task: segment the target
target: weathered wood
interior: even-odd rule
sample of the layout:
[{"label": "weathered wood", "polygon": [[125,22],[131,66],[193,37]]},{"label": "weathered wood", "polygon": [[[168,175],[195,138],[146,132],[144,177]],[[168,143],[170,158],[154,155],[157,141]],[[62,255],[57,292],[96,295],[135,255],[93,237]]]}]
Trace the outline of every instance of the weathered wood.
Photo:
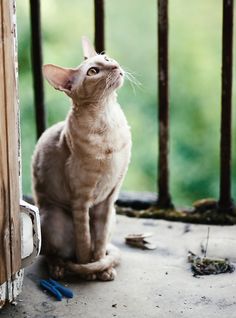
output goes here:
[{"label": "weathered wood", "polygon": [[15,45],[16,41],[15,22],[15,0],[0,1],[0,93],[0,285],[13,277],[11,276],[20,270],[21,262],[20,225],[19,200],[19,174],[18,151],[18,107],[17,84],[16,70],[17,66]]},{"label": "weathered wood", "polygon": [[146,209],[150,207],[155,205],[157,201],[157,197],[156,193],[150,192],[134,192],[128,191],[130,192],[121,192],[115,204],[121,207],[130,207],[137,210]]},{"label": "weathered wood", "polygon": [[[7,188],[8,188],[7,155],[7,149],[6,136],[7,132],[6,123],[5,99],[5,88],[4,77],[5,79],[4,67],[0,67],[0,105],[1,109],[0,124],[0,237],[0,276],[0,283],[4,283],[10,274],[10,254],[6,252],[9,247],[9,217],[6,217],[6,211],[9,211],[9,196]],[[1,1],[0,6],[0,19],[1,23],[0,34],[0,65],[4,66],[4,51],[3,16],[3,10],[2,8],[3,4]],[[7,232],[4,231],[7,229]]]}]

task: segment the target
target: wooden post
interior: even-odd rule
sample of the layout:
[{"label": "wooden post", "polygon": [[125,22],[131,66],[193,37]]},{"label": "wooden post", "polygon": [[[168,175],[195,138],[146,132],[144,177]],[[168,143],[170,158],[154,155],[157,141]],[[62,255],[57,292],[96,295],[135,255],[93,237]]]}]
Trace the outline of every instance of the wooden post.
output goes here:
[{"label": "wooden post", "polygon": [[[17,69],[16,48],[15,46],[16,42],[15,0],[2,0],[0,3],[0,285],[6,282],[10,282],[14,280],[14,275],[20,270],[21,264],[20,218],[19,203],[19,164],[18,160],[19,156],[18,129],[18,104],[16,67]],[[0,301],[0,308],[2,304]]]}]

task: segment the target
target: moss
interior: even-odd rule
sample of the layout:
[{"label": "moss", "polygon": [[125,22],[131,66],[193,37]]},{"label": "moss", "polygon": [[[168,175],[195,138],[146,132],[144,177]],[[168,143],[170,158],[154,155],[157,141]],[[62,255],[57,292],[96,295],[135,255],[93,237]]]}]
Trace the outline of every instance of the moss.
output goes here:
[{"label": "moss", "polygon": [[216,204],[213,204],[212,200],[210,205],[208,199],[201,200],[203,204],[200,204],[200,201],[193,204],[193,207],[184,209],[160,209],[154,206],[151,207],[145,210],[135,210],[131,208],[127,208],[117,207],[117,213],[131,217],[144,218],[162,219],[166,220],[182,222],[200,224],[228,225],[232,225],[236,224],[236,213],[235,208],[233,213],[223,212],[218,210]]}]

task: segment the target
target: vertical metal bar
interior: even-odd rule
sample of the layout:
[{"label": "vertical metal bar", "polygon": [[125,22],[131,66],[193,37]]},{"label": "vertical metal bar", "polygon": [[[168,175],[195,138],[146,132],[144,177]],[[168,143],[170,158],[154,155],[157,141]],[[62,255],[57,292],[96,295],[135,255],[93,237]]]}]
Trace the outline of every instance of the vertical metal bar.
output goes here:
[{"label": "vertical metal bar", "polygon": [[233,201],[231,197],[231,128],[232,106],[232,76],[233,54],[233,0],[223,0],[223,26],[222,45],[223,43],[222,52],[222,90],[221,101],[222,105],[221,114],[221,131],[220,154],[220,187],[219,210],[225,212],[229,212],[233,210]]},{"label": "vertical metal bar", "polygon": [[105,18],[104,11],[104,0],[94,0],[94,7],[95,25],[95,48],[98,53],[100,53],[104,51],[105,49],[104,30],[104,22]]},{"label": "vertical metal bar", "polygon": [[30,9],[31,31],[31,52],[33,75],[34,99],[35,110],[36,120],[37,138],[39,138],[46,128],[45,117],[44,94],[43,84],[42,69],[42,58],[41,35],[40,11],[40,0],[30,0]]},{"label": "vertical metal bar", "polygon": [[169,190],[169,170],[168,166],[169,138],[169,98],[168,75],[168,0],[158,0],[158,89],[159,93],[158,104],[159,105],[158,110],[159,138],[159,147],[158,170],[158,197],[157,206],[161,208],[169,208],[173,207]]}]

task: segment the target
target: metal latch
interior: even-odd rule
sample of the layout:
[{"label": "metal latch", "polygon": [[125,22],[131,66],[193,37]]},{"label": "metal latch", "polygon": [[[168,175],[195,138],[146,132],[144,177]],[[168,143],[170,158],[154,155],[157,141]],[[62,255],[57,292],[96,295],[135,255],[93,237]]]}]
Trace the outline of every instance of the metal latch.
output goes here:
[{"label": "metal latch", "polygon": [[21,255],[22,263],[21,267],[23,268],[32,264],[37,256],[39,255],[41,246],[41,235],[40,220],[38,208],[22,200],[20,201],[21,223]]}]

